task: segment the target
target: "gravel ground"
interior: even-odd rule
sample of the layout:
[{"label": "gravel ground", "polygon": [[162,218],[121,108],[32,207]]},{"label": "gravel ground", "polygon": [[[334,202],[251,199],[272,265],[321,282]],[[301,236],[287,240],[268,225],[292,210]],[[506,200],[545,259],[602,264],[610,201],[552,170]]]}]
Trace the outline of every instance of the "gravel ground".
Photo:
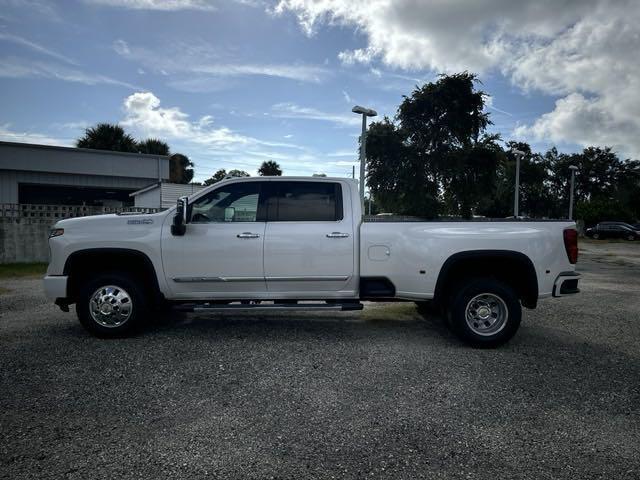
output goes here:
[{"label": "gravel ground", "polygon": [[84,332],[72,314],[64,314],[44,299],[38,279],[0,280],[0,478],[296,478],[572,478],[640,479],[640,265],[627,260],[640,255],[640,243],[611,249],[610,244],[587,243],[578,268],[583,273],[582,295],[542,301],[536,311],[526,311],[520,333],[504,348],[489,351],[469,349],[456,340],[436,317],[423,319],[411,304],[381,304],[368,306],[364,312],[344,314],[182,315],[163,321],[133,339],[97,340]]}]

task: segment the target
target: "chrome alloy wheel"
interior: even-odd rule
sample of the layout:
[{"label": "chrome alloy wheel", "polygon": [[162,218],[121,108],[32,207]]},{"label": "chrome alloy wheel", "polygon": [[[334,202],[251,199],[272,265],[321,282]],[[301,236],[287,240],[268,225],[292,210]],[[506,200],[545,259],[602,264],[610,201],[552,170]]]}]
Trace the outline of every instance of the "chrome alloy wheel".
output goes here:
[{"label": "chrome alloy wheel", "polygon": [[467,324],[474,333],[483,336],[488,336],[493,335],[501,331],[506,325],[508,318],[508,309],[505,303],[499,296],[489,293],[482,293],[472,298],[468,303],[465,310],[465,316]]},{"label": "chrome alloy wheel", "polygon": [[89,307],[90,313],[94,321],[100,325],[107,328],[114,328],[122,325],[129,320],[133,310],[133,306],[131,297],[125,290],[120,287],[112,285],[108,285],[98,289],[90,296]]}]

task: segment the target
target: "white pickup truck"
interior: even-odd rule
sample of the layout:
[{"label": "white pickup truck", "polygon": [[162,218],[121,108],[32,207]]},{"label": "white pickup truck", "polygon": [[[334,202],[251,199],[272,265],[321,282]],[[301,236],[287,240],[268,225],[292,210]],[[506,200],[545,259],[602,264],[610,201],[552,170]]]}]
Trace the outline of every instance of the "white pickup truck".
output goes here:
[{"label": "white pickup truck", "polygon": [[115,214],[60,220],[49,233],[50,261],[44,283],[46,293],[65,311],[74,303],[81,324],[98,337],[120,336],[132,331],[160,309],[173,308],[195,311],[212,311],[242,309],[314,309],[361,310],[361,301],[398,301],[431,302],[442,307],[454,332],[473,346],[498,346],[513,337],[521,322],[521,305],[533,309],[541,298],[577,293],[579,276],[575,271],[578,250],[575,223],[567,221],[526,221],[522,220],[405,222],[388,219],[381,221],[363,220],[357,184],[351,179],[283,177],[231,178],[179,200],[176,207],[156,214]]}]

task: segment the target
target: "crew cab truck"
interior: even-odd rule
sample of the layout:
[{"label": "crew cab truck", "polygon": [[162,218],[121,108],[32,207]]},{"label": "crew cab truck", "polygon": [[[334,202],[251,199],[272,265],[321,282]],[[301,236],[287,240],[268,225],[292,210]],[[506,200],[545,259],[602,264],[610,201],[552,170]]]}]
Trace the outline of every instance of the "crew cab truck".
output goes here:
[{"label": "crew cab truck", "polygon": [[577,256],[577,235],[573,221],[436,221],[412,222],[363,220],[357,184],[351,179],[306,177],[259,177],[226,179],[187,198],[182,197],[174,208],[156,214],[114,214],[60,220],[49,233],[50,261],[44,283],[46,294],[65,311],[75,302],[79,321],[90,333],[102,337],[122,336],[132,331],[155,312],[169,307],[198,312],[243,309],[310,309],[353,310],[362,308],[361,301],[430,301],[442,307],[453,330],[470,345],[490,347],[504,343],[517,332],[521,319],[521,306],[534,309],[539,299],[577,293],[579,276],[575,271]]}]

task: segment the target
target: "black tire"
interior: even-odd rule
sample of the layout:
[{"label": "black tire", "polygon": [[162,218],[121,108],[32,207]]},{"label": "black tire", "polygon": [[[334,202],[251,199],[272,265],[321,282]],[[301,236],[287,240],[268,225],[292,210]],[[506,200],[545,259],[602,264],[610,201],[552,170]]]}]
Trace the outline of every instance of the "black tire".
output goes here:
[{"label": "black tire", "polygon": [[[479,278],[470,280],[460,284],[451,298],[448,310],[448,318],[450,326],[456,335],[471,346],[481,348],[494,348],[504,344],[514,336],[520,326],[522,314],[522,307],[514,289],[503,283],[491,278]],[[480,318],[476,323],[471,319],[467,322],[467,307],[471,318]],[[487,319],[481,320],[480,308]],[[471,327],[470,323],[476,326]],[[496,312],[495,320],[493,316]],[[484,329],[482,333],[478,332]]]},{"label": "black tire", "polygon": [[[112,272],[97,275],[85,281],[80,289],[76,306],[76,310],[78,318],[83,327],[93,335],[102,338],[122,337],[137,331],[144,322],[148,315],[148,299],[140,285],[131,275],[121,272]],[[120,323],[115,318],[113,326],[105,326],[106,320],[102,324],[91,314],[91,298],[101,289],[100,297],[101,303],[110,303],[114,305],[109,308],[117,314],[117,310],[124,306],[129,309],[128,317]],[[106,289],[111,286],[116,289]],[[130,299],[125,302],[126,298]]]},{"label": "black tire", "polygon": [[627,236],[627,240],[632,241],[634,241],[636,239],[635,235],[634,235],[631,234]]},{"label": "black tire", "polygon": [[592,238],[598,240],[600,237],[601,236],[597,233],[594,233],[592,236]]}]

